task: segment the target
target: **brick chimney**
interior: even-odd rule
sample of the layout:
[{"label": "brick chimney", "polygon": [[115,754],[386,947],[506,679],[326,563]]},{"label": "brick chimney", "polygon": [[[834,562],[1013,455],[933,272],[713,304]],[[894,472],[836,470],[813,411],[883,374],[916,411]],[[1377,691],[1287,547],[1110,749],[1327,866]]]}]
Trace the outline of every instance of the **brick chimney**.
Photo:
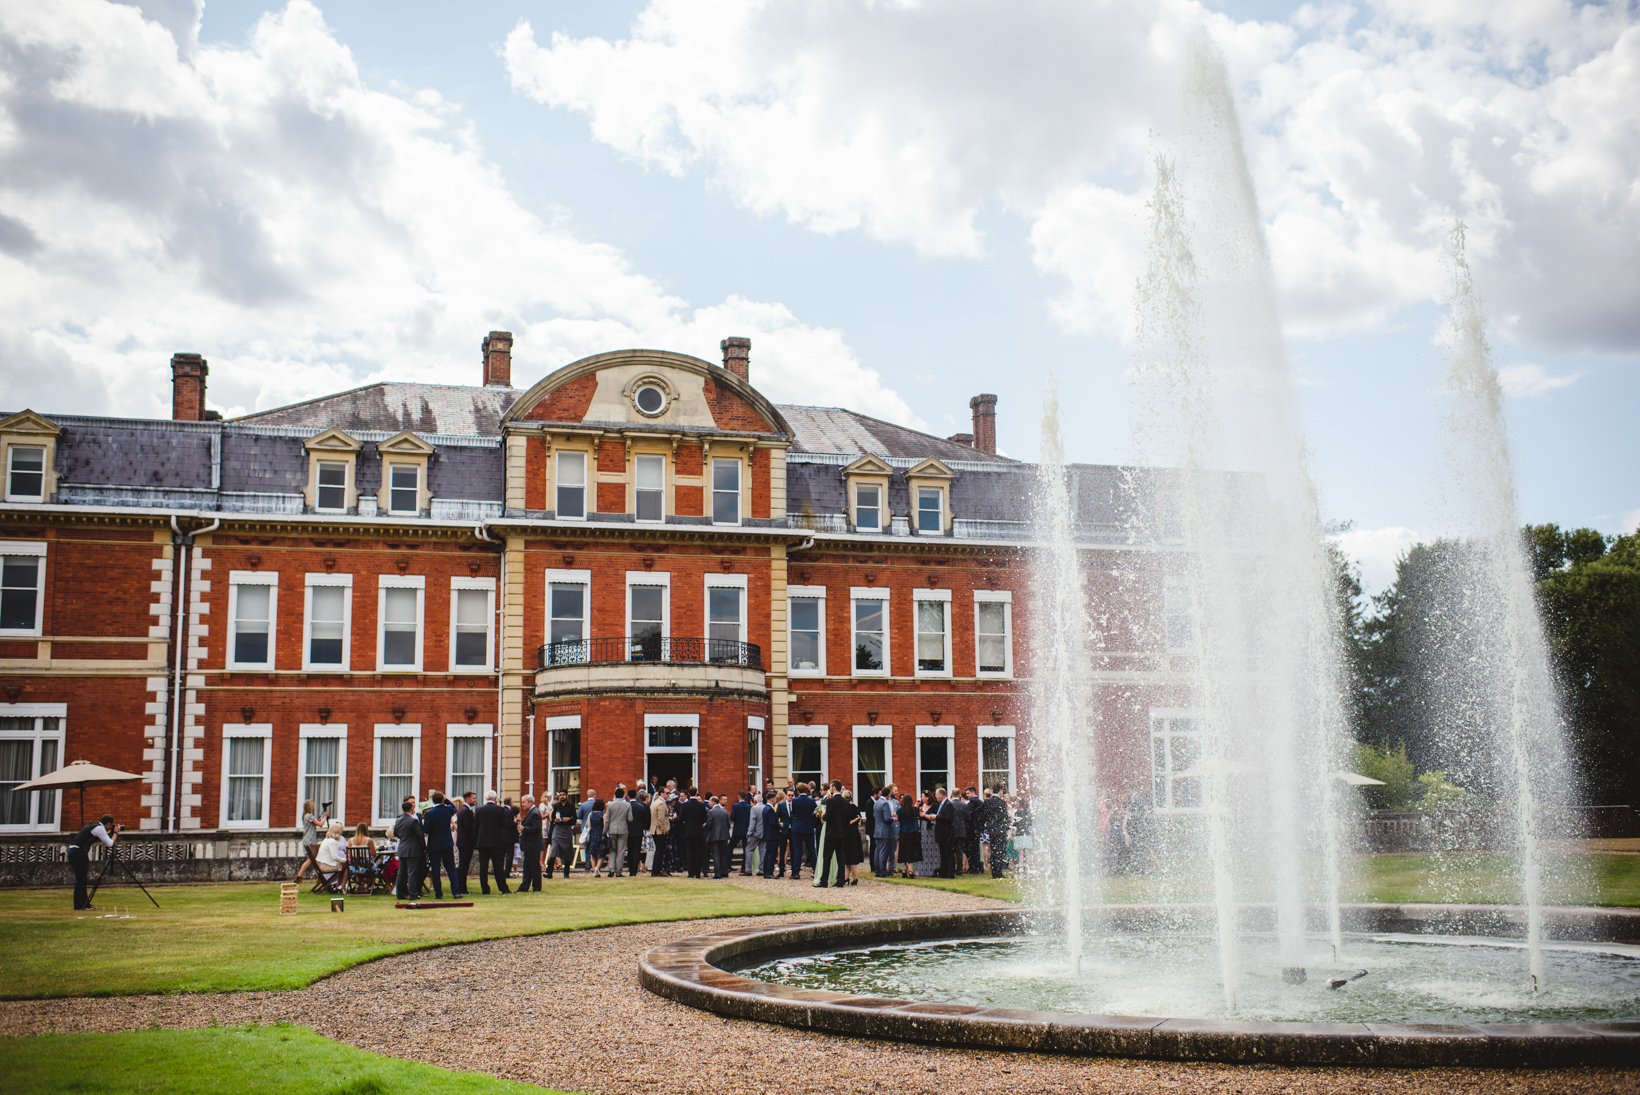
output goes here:
[{"label": "brick chimney", "polygon": [[483,364],[483,382],[485,386],[511,387],[511,361],[513,338],[512,332],[492,331],[484,339],[482,344]]},{"label": "brick chimney", "polygon": [[207,419],[205,404],[206,383],[208,374],[208,362],[198,353],[175,353],[171,360],[173,379],[173,404],[172,419],[179,421],[203,421]]},{"label": "brick chimney", "polygon": [[972,448],[974,444],[974,435],[971,433],[958,433],[948,436],[948,441],[967,446]]},{"label": "brick chimney", "polygon": [[723,357],[723,367],[749,383],[749,355],[751,340],[745,337],[730,337],[722,340],[720,344]]},{"label": "brick chimney", "polygon": [[978,450],[994,454],[996,450],[995,427],[995,407],[998,397],[993,394],[981,394],[969,400],[973,416],[973,447]]}]

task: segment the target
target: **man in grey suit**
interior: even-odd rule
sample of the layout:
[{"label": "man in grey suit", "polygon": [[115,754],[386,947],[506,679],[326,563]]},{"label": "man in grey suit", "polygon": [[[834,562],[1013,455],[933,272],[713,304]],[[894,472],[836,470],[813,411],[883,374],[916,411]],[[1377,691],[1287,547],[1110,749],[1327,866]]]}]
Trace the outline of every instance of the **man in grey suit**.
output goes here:
[{"label": "man in grey suit", "polygon": [[606,805],[604,830],[609,846],[610,877],[620,877],[627,864],[627,845],[632,815],[631,804],[626,797],[625,787],[618,785],[614,793],[615,797]]},{"label": "man in grey suit", "polygon": [[426,868],[427,852],[424,829],[415,812],[416,802],[411,798],[402,803],[401,814],[395,823],[393,830],[397,845],[398,871],[396,879],[396,893],[399,900],[415,901],[419,898],[423,874]]},{"label": "man in grey suit", "polygon": [[895,848],[898,838],[898,816],[895,784],[881,789],[880,797],[876,798],[873,805],[874,828],[872,843],[873,870],[877,877],[888,877],[892,875]]},{"label": "man in grey suit", "polygon": [[729,844],[731,836],[731,822],[729,812],[715,795],[711,800],[712,805],[708,813],[707,831],[706,836],[712,864],[714,878],[721,879],[728,877],[729,857]]}]

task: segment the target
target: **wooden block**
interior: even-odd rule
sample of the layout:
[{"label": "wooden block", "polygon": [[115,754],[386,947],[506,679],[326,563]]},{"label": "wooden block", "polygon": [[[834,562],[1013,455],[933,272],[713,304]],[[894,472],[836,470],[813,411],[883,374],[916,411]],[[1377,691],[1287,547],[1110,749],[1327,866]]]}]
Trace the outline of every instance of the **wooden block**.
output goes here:
[{"label": "wooden block", "polygon": [[332,897],[330,901],[330,908],[332,912],[341,912],[345,911],[344,906],[344,897]]},{"label": "wooden block", "polygon": [[281,883],[280,906],[280,915],[294,915],[297,911],[297,905],[299,886],[296,882]]}]

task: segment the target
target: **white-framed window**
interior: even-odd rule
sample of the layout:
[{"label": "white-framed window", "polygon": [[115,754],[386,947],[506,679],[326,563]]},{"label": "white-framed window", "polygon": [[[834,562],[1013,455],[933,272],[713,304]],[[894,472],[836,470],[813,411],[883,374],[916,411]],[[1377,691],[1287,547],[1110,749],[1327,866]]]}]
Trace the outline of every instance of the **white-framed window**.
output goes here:
[{"label": "white-framed window", "polygon": [[583,451],[566,451],[556,452],[556,482],[555,517],[561,520],[585,520],[587,512],[587,453]]},{"label": "white-framed window", "polygon": [[741,523],[742,460],[736,458],[712,458],[712,520],[714,524],[737,525]]},{"label": "white-framed window", "polygon": [[224,724],[222,734],[221,827],[225,829],[264,829],[269,827],[269,787],[271,775],[272,724]]},{"label": "white-framed window", "polygon": [[67,704],[0,704],[0,831],[58,831],[60,818],[60,796],[56,790],[18,792],[16,786],[57,770],[62,765]]},{"label": "white-framed window", "polygon": [[670,634],[669,601],[670,574],[666,572],[627,572],[627,602],[626,609],[628,648],[628,661],[662,661],[666,652],[666,640]]},{"label": "white-framed window", "polygon": [[916,491],[916,527],[919,534],[938,534],[943,532],[944,492],[941,488],[918,487]]},{"label": "white-framed window", "polygon": [[707,661],[717,663],[742,664],[746,661],[748,581],[745,574],[707,574],[704,579],[705,584]]},{"label": "white-framed window", "polygon": [[1011,620],[1011,591],[974,590],[975,629],[975,670],[977,676],[1005,678],[1013,676]]},{"label": "white-framed window", "polygon": [[422,664],[422,641],[424,614],[424,575],[380,575],[378,579],[378,671],[401,671],[420,672]]},{"label": "white-framed window", "polygon": [[698,754],[699,714],[686,714],[645,713],[645,779],[656,776],[662,786],[668,779],[675,779],[680,789],[695,784],[698,777]]},{"label": "white-framed window", "polygon": [[888,676],[890,663],[889,590],[872,587],[852,587],[851,592],[851,671],[854,676]]},{"label": "white-framed window", "polygon": [[764,736],[766,728],[766,720],[761,716],[747,716],[747,787],[754,792],[754,802],[758,800],[762,788],[764,768]]},{"label": "white-framed window", "polygon": [[494,578],[451,577],[451,599],[450,672],[455,673],[489,673],[494,663],[494,602],[496,583]]},{"label": "white-framed window", "polygon": [[1203,806],[1203,789],[1198,767],[1206,754],[1208,722],[1203,712],[1186,709],[1152,709],[1150,713],[1153,803],[1157,811],[1199,811]]},{"label": "white-framed window", "polygon": [[590,570],[547,569],[544,575],[547,648],[543,655],[543,666],[585,664],[590,658]]},{"label": "white-framed window", "polygon": [[1163,622],[1165,647],[1170,652],[1188,652],[1194,643],[1195,628],[1192,589],[1190,581],[1186,578],[1177,576],[1167,576],[1164,581],[1163,598]]},{"label": "white-framed window", "polygon": [[636,522],[664,522],[665,502],[666,457],[662,455],[639,454],[634,457],[634,510]]},{"label": "white-framed window", "polygon": [[979,725],[978,730],[978,746],[981,784],[984,789],[1002,785],[1004,792],[1011,795],[1015,793],[1017,780],[1016,739],[1016,728],[1011,725]]},{"label": "white-framed window", "polygon": [[316,463],[318,480],[315,509],[321,512],[342,513],[347,509],[348,478],[351,462],[321,460]]},{"label": "white-framed window", "polygon": [[13,445],[7,447],[7,459],[5,501],[44,501],[46,448],[42,446]]},{"label": "white-framed window", "polygon": [[0,636],[37,636],[41,634],[44,575],[47,548],[45,542],[0,542]]},{"label": "white-framed window", "polygon": [[482,803],[485,792],[491,785],[491,743],[493,727],[488,724],[451,724],[446,726],[446,795],[458,800],[468,791],[475,791]]},{"label": "white-framed window", "polygon": [[882,488],[878,485],[856,484],[855,489],[855,516],[856,530],[863,532],[877,532],[882,530]]},{"label": "white-framed window", "polygon": [[389,480],[389,513],[396,515],[416,515],[419,511],[421,466],[416,464],[393,463],[388,466]]},{"label": "white-framed window", "polygon": [[296,820],[300,824],[302,802],[311,798],[322,813],[327,802],[332,804],[330,812],[332,820],[345,822],[347,731],[347,724],[300,724],[299,729],[299,783],[297,791]]},{"label": "white-framed window", "polygon": [[309,573],[305,576],[306,600],[304,616],[303,667],[305,671],[347,671],[350,666],[352,574]]},{"label": "white-framed window", "polygon": [[555,795],[562,791],[579,797],[581,782],[581,717],[577,715],[563,716],[547,716],[544,727],[547,737],[549,782],[548,791]]},{"label": "white-framed window", "polygon": [[915,636],[915,655],[914,672],[916,676],[952,676],[950,612],[951,594],[950,589],[915,589],[913,593],[913,605]]},{"label": "white-framed window", "polygon": [[955,787],[954,756],[955,725],[917,725],[916,730],[918,793],[930,792],[939,787],[943,787],[950,793]]},{"label": "white-framed window", "polygon": [[892,782],[892,725],[855,725],[853,729],[853,777],[852,788],[855,803],[865,810],[874,790]]},{"label": "white-framed window", "polygon": [[825,586],[788,586],[788,655],[789,671],[792,675],[807,676],[823,676],[826,670],[825,627]]},{"label": "white-framed window", "polygon": [[275,666],[278,572],[230,571],[229,611],[230,629],[226,659],[228,669],[274,670]]},{"label": "white-framed window", "polygon": [[788,725],[788,770],[795,783],[823,784],[829,780],[829,727],[825,725]]},{"label": "white-framed window", "polygon": [[374,728],[373,782],[374,786],[373,823],[390,827],[401,813],[403,798],[417,794],[420,771],[421,728],[419,724],[377,724]]}]

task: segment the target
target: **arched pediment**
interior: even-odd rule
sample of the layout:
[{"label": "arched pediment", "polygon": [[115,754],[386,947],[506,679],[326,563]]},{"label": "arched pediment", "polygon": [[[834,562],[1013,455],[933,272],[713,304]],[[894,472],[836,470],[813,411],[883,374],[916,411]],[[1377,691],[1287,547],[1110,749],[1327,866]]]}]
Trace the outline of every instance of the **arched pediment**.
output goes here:
[{"label": "arched pediment", "polygon": [[[501,418],[502,428],[531,421],[608,423],[645,429],[688,428],[790,435],[791,430],[776,407],[746,381],[721,367],[696,357],[667,351],[634,349],[603,353],[578,360],[551,373],[525,392]],[[651,377],[666,394],[665,408],[658,414],[640,406],[637,396]]]}]

